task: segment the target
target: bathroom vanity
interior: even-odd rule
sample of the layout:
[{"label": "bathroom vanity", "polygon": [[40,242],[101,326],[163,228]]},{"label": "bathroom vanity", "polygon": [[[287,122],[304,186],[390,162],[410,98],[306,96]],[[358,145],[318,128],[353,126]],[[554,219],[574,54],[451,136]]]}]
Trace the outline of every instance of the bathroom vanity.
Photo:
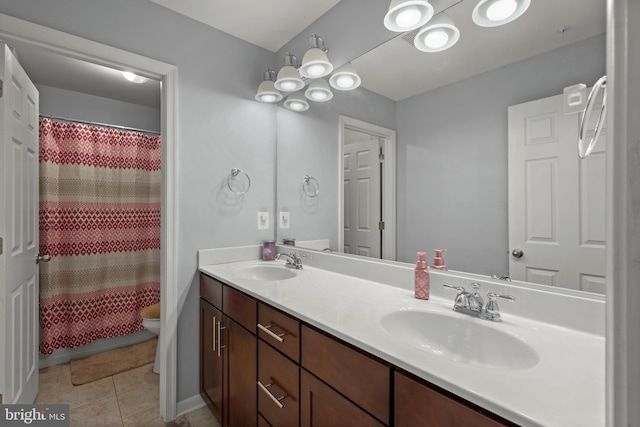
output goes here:
[{"label": "bathroom vanity", "polygon": [[[550,313],[560,306],[575,308],[577,304],[599,317],[604,312],[600,298],[581,302],[569,295],[557,304],[544,300],[557,295],[536,295],[536,289],[518,289],[502,283],[481,283],[482,292],[511,290],[516,296],[515,304],[503,309],[503,322],[492,322],[452,312],[455,293],[444,288],[442,284],[470,285],[452,273],[432,273],[432,298],[428,301],[416,300],[411,289],[413,272],[409,265],[331,256],[307,250],[301,270],[285,267],[284,261],[259,261],[259,249],[251,247],[199,252],[201,324],[201,394],[222,425],[295,426],[328,425],[388,426],[436,425],[441,426],[529,426],[604,425],[604,340],[595,322],[563,323],[562,314],[549,314],[554,324],[542,322],[530,313],[531,307],[521,309],[528,317],[515,315],[518,303],[544,303],[539,307]],[[277,248],[287,253],[291,248]]]}]

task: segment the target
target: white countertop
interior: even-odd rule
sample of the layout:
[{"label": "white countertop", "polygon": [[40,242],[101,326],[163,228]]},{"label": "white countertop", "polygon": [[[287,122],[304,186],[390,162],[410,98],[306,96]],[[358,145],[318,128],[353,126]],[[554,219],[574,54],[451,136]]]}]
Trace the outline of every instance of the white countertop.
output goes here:
[{"label": "white countertop", "polygon": [[[475,318],[452,311],[454,291],[448,299],[433,296],[427,301],[414,299],[413,291],[305,265],[294,278],[278,281],[260,281],[241,279],[232,271],[244,265],[285,263],[281,261],[266,262],[255,260],[201,266],[199,270],[213,277],[393,364],[511,421],[524,426],[599,427],[605,425],[605,342],[602,336],[513,315],[515,308],[503,316],[503,322],[492,322]],[[535,349],[540,361],[531,368],[514,370],[477,366],[452,360],[411,346],[386,331],[381,324],[381,318],[386,314],[401,310],[423,310],[464,318],[515,336]],[[425,328],[438,328],[437,324],[424,324]]]}]

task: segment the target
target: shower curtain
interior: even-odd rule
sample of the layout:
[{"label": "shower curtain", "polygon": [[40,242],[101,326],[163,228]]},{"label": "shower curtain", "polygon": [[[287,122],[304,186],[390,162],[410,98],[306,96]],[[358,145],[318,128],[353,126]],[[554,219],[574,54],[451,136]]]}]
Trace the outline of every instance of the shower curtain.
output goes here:
[{"label": "shower curtain", "polygon": [[40,287],[41,353],[50,354],[60,348],[71,348],[87,344],[97,339],[126,335],[143,329],[139,312],[144,307],[160,301],[160,182],[161,148],[160,137],[153,137],[140,133],[74,123],[63,123],[43,118],[40,122],[40,254],[49,254],[52,261],[40,264]]}]

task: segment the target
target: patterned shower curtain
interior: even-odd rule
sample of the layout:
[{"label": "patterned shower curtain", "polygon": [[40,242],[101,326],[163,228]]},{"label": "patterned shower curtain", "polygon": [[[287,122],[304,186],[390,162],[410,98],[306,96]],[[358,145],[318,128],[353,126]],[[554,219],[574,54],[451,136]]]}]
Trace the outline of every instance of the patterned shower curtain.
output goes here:
[{"label": "patterned shower curtain", "polygon": [[52,261],[40,264],[40,285],[41,353],[50,354],[60,348],[71,348],[87,344],[97,339],[126,335],[143,329],[139,312],[144,307],[159,302],[160,250],[160,184],[161,146],[160,137],[151,137],[141,133],[74,123],[62,123],[42,118],[40,122],[40,254],[49,254]]}]

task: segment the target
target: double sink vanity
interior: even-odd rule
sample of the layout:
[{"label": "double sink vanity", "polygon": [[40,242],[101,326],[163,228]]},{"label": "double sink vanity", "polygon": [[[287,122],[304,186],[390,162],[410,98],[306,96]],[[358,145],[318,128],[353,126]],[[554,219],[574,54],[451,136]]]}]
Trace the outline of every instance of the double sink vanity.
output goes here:
[{"label": "double sink vanity", "polygon": [[[222,425],[294,426],[329,425],[413,426],[418,425],[457,426],[603,426],[605,413],[604,354],[604,298],[568,291],[551,293],[542,286],[506,282],[462,273],[431,271],[431,298],[427,301],[413,298],[413,266],[398,263],[338,255],[279,246],[278,253],[299,253],[303,268],[291,268],[290,260],[262,261],[259,246],[199,251],[198,263],[201,276],[201,394]],[[501,321],[491,321],[452,310],[462,287],[485,297],[489,293],[514,296],[515,302],[500,302]]]}]

